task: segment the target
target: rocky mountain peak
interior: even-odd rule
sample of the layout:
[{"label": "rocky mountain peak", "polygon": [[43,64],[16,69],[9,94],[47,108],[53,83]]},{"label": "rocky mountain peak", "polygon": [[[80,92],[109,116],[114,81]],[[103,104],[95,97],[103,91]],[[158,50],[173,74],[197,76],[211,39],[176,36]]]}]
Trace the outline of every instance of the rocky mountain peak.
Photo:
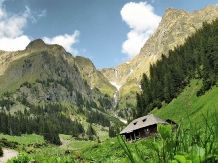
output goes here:
[{"label": "rocky mountain peak", "polygon": [[37,39],[35,40],[30,42],[26,48],[26,50],[32,50],[41,49],[45,48],[46,45],[42,39]]},{"label": "rocky mountain peak", "polygon": [[141,49],[139,54],[134,57],[134,58],[127,62],[129,64],[123,63],[113,68],[103,69],[99,70],[112,82],[123,86],[120,89],[121,93],[120,97],[125,96],[125,92],[130,92],[127,90],[133,90],[139,89],[139,83],[141,79],[143,73],[149,73],[150,64],[156,63],[156,62],[161,56],[161,54],[167,55],[169,50],[172,49],[178,45],[182,45],[187,37],[194,33],[198,29],[202,27],[202,23],[206,21],[206,22],[210,23],[211,22],[218,17],[218,6],[208,5],[203,9],[192,12],[171,8],[167,8],[158,27],[156,30],[145,43]]},{"label": "rocky mountain peak", "polygon": [[162,18],[162,19],[173,18],[171,19],[181,17],[185,15],[185,14],[189,14],[190,13],[184,10],[175,9],[170,7],[171,8],[167,8],[165,12],[163,17]]}]

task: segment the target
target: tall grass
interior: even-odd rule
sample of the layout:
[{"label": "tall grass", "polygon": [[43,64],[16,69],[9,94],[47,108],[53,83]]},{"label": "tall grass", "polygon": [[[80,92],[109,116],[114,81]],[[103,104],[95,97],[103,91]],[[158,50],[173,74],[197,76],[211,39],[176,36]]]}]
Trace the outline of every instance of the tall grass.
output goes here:
[{"label": "tall grass", "polygon": [[[206,114],[206,115],[202,114],[204,119],[205,127],[195,124],[193,125],[189,119],[189,129],[181,123],[175,132],[172,131],[172,126],[159,124],[157,128],[158,132],[158,139],[149,139],[142,141],[143,146],[139,146],[135,145],[135,150],[130,149],[128,143],[125,142],[122,137],[118,137],[119,142],[125,153],[128,158],[129,162],[134,163],[143,162],[172,163],[214,163],[218,162],[218,119],[217,114],[210,115]],[[209,121],[208,117],[212,118]]]}]

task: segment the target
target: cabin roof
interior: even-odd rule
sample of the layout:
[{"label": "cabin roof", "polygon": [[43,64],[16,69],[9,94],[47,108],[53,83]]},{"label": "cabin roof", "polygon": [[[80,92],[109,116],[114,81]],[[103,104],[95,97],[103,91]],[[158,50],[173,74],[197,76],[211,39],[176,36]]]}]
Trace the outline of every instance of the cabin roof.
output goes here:
[{"label": "cabin roof", "polygon": [[130,133],[134,131],[135,130],[142,128],[147,127],[152,125],[161,123],[162,124],[168,124],[167,122],[157,117],[152,114],[150,114],[145,116],[144,116],[136,119],[132,121],[129,125],[120,132],[120,134]]}]

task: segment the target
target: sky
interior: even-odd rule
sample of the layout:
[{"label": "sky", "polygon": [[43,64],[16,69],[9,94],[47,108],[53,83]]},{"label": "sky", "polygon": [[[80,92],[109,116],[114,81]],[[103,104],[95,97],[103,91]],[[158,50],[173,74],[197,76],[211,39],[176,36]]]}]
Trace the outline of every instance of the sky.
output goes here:
[{"label": "sky", "polygon": [[48,44],[58,44],[64,47],[66,51],[70,53],[74,56],[82,56],[90,59],[94,64],[97,69],[114,67],[129,60],[138,54],[141,48],[149,37],[157,28],[166,9],[170,7],[185,10],[190,12],[204,8],[209,4],[218,5],[218,0],[148,0],[146,1],[134,0],[53,0],[0,0],[0,50],[11,51],[24,50],[28,43],[36,39],[41,39]]}]

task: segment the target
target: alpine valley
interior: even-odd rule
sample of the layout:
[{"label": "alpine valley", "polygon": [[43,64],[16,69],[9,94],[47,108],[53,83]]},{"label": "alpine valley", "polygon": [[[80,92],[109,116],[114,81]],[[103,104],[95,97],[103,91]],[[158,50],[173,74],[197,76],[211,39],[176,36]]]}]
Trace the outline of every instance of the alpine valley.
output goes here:
[{"label": "alpine valley", "polygon": [[[218,18],[218,6],[208,5],[203,9],[192,12],[170,8],[167,9],[157,29],[145,43],[141,49],[140,53],[130,60],[115,67],[111,68],[104,68],[97,70],[91,60],[80,56],[73,56],[69,53],[60,45],[51,45],[45,44],[40,38],[29,43],[25,50],[9,52],[10,51],[0,51],[0,131],[2,138],[0,141],[0,147],[5,146],[8,142],[8,147],[12,147],[33,155],[32,157],[37,161],[37,151],[44,147],[50,150],[55,148],[64,149],[66,155],[71,150],[77,152],[88,145],[93,146],[83,150],[83,152],[76,155],[76,159],[82,162],[80,155],[87,160],[91,162],[106,162],[100,154],[108,154],[108,158],[107,162],[112,162],[117,159],[117,163],[124,158],[124,153],[115,152],[120,157],[118,159],[104,151],[110,146],[113,151],[117,148],[126,151],[112,145],[117,141],[107,142],[107,137],[114,137],[125,125],[129,121],[146,113],[152,113],[166,119],[171,119],[178,122],[190,112],[190,120],[201,124],[203,118],[197,119],[202,110],[205,114],[211,106],[217,108],[217,102],[210,102],[207,107],[200,102],[204,98],[217,98],[217,89],[212,89],[217,83],[217,81],[213,82],[208,89],[201,89],[202,82],[197,71],[203,71],[202,64],[194,71],[192,76],[184,77],[184,89],[179,88],[169,100],[165,98],[158,98],[158,104],[154,105],[149,105],[150,109],[139,113],[139,97],[144,97],[143,91],[146,92],[144,84],[151,75],[151,67],[165,59],[170,58],[174,51],[185,45],[190,38],[207,24],[213,23]],[[33,141],[38,141],[27,144],[15,140],[12,136],[20,136],[24,135]],[[101,148],[99,144],[94,144],[94,141],[98,143],[105,141],[109,144],[102,144],[102,151],[106,153],[98,153],[90,154],[93,149]],[[185,113],[176,109],[184,104],[186,110]],[[71,139],[76,143],[80,143],[80,147],[76,147],[71,144]],[[57,145],[60,147],[52,147],[45,143],[44,140],[49,143]],[[191,112],[190,106],[194,106],[195,103],[197,109]],[[217,80],[217,78],[212,75],[207,78]],[[39,162],[43,162],[43,160],[38,158]],[[176,111],[172,114],[172,108]],[[43,151],[45,157],[47,151]],[[98,154],[98,158],[93,157]],[[67,156],[66,160],[71,158]],[[164,77],[164,81],[168,79]]]}]

